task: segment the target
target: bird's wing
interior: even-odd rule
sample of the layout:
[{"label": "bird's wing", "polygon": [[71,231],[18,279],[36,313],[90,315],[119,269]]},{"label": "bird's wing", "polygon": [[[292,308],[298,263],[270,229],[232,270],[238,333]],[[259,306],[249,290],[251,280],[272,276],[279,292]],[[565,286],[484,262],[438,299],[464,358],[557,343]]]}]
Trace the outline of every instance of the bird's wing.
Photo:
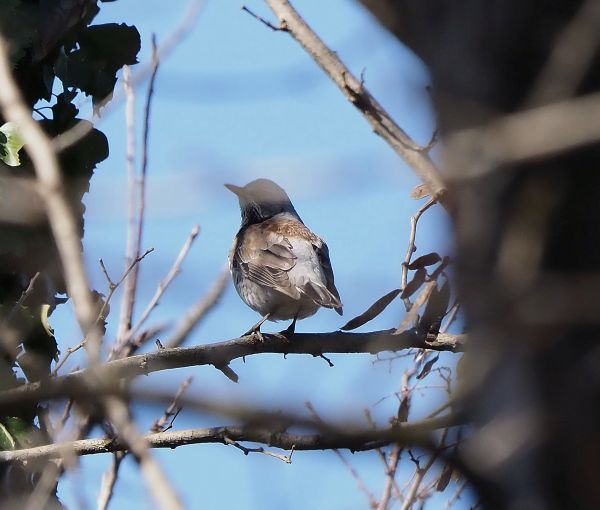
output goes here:
[{"label": "bird's wing", "polygon": [[[257,224],[251,225],[244,230],[243,235],[239,235],[243,242],[234,250],[233,263],[240,268],[244,276],[258,284],[273,288],[295,299],[300,299],[302,294],[321,306],[335,309],[338,314],[342,315],[342,304],[336,288],[327,245],[299,221],[285,221],[275,218]],[[310,272],[300,281],[290,281],[289,272],[294,268],[301,253],[294,253],[294,246],[289,239],[303,238],[306,242],[306,250],[314,250],[314,255],[307,256],[315,265],[319,264],[324,281],[315,274],[311,279]]]},{"label": "bird's wing", "polygon": [[340,315],[344,314],[340,297],[334,283],[334,276],[329,256],[329,252],[327,244],[321,239],[317,237],[317,240],[312,244],[325,277],[325,287],[326,293],[323,302],[316,301],[323,306],[334,309]]},{"label": "bird's wing", "polygon": [[288,272],[296,263],[296,257],[293,252],[291,243],[282,235],[260,224],[248,226],[241,237],[242,243],[234,250],[232,263],[240,268],[244,276],[254,282],[277,290],[295,299],[300,299],[300,291],[290,283]]}]

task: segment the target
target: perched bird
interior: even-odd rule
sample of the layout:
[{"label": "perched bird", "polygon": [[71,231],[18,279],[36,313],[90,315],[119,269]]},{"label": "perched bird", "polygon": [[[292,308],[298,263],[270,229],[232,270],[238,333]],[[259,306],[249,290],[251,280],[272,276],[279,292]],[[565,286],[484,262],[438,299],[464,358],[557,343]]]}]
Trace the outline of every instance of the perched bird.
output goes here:
[{"label": "perched bird", "polygon": [[305,226],[284,190],[270,179],[257,179],[242,187],[229,184],[224,185],[238,196],[242,219],[241,227],[234,239],[229,254],[229,265],[235,287],[242,300],[251,308],[262,315],[262,319],[245,334],[257,333],[260,337],[260,327],[264,321],[294,320],[285,332],[290,334],[294,332],[296,321],[315,314],[319,307],[332,308],[342,316],[342,305],[335,283],[326,243]]}]

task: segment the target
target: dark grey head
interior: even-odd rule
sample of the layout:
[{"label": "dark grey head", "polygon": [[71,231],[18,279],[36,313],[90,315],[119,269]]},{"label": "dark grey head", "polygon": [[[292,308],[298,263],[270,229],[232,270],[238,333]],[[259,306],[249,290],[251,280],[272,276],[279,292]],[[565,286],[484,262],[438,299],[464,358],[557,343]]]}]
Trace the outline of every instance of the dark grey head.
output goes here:
[{"label": "dark grey head", "polygon": [[300,219],[287,194],[282,188],[272,181],[267,179],[261,178],[253,181],[242,187],[229,184],[225,184],[226,189],[227,188],[238,196],[242,219],[242,226],[260,222],[281,213],[287,212]]}]

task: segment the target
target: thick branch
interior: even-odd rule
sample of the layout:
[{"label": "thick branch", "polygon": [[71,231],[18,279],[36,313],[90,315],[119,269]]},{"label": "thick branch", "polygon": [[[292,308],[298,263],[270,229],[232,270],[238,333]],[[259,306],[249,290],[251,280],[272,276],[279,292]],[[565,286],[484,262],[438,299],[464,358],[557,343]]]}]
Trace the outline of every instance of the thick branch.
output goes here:
[{"label": "thick branch", "polygon": [[426,185],[431,196],[448,209],[449,203],[445,195],[446,189],[439,172],[432,160],[422,148],[403,130],[396,123],[364,86],[341,61],[335,52],[331,51],[301,17],[290,3],[286,0],[266,0],[266,2],[278,18],[282,30],[290,33],[323,70],[334,82],[346,97],[365,117],[375,132],[385,140],[392,148],[411,168]]},{"label": "thick branch", "polygon": [[[223,366],[235,359],[261,353],[304,354],[319,356],[325,353],[369,353],[374,354],[384,351],[394,351],[410,348],[424,348],[444,351],[459,352],[464,350],[466,335],[439,334],[435,341],[427,342],[424,335],[418,335],[415,330],[409,330],[397,335],[393,335],[394,329],[367,333],[347,333],[339,331],[327,333],[298,333],[289,339],[279,334],[263,334],[263,341],[258,341],[253,335],[222,342],[185,348],[164,349],[156,352],[138,355],[109,362],[96,369],[91,385],[97,385],[99,380],[115,382],[122,378],[129,378],[153,372],[190,366],[207,365]],[[0,409],[21,404],[59,397],[85,395],[88,391],[88,370],[81,370],[58,378],[26,385],[0,393]]]},{"label": "thick branch", "polygon": [[[219,443],[226,444],[231,441],[248,441],[288,450],[324,450],[345,448],[354,451],[364,451],[384,446],[393,442],[405,442],[410,443],[423,438],[430,432],[456,424],[456,416],[447,416],[406,423],[378,430],[370,428],[353,432],[345,432],[342,427],[329,433],[311,434],[297,434],[273,430],[268,428],[229,426],[147,434],[144,438],[150,448],[173,448],[190,444]],[[77,441],[40,446],[28,449],[0,452],[0,463],[9,462],[59,458],[67,451],[71,451],[78,456],[123,451],[127,448],[121,441],[113,439],[88,439]]]}]

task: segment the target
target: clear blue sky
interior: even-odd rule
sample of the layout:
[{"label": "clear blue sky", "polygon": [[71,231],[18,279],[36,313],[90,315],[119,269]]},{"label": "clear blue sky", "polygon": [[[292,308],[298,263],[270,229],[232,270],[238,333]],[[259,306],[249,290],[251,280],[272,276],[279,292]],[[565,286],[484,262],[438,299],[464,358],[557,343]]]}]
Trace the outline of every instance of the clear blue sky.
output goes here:
[{"label": "clear blue sky", "polygon": [[[222,186],[227,182],[242,185],[258,177],[270,177],[285,188],[305,222],[327,241],[345,313],[342,319],[329,309],[299,323],[297,331],[332,331],[359,313],[388,291],[399,286],[401,263],[406,247],[409,217],[420,205],[408,196],[417,179],[301,49],[287,34],[272,32],[240,9],[240,1],[207,1],[193,31],[160,67],[153,109],[146,226],[143,245],[156,249],[142,264],[138,314],[150,298],[160,279],[166,274],[194,223],[203,229],[174,284],[165,295],[149,323],[177,320],[188,306],[205,293],[224,264],[232,238],[240,225],[236,198]],[[262,455],[243,456],[239,450],[221,445],[196,445],[156,453],[189,509],[365,509],[367,502],[349,473],[332,452],[296,453],[291,466]],[[190,368],[150,375],[138,384],[175,389],[188,374],[195,378],[189,393],[303,412],[303,402],[310,401],[325,418],[360,417],[367,406],[383,425],[396,408],[393,397],[376,406],[375,402],[399,389],[400,377],[410,359],[389,366],[366,355],[331,356],[336,367],[330,369],[321,358],[264,356],[232,363],[241,380],[237,386],[211,367]],[[428,75],[420,62],[383,30],[354,2],[346,0],[296,1],[304,17],[357,75],[365,68],[366,85],[416,141],[426,143],[435,127],[427,93]],[[96,261],[102,256],[115,279],[122,272],[126,231],[126,180],[124,116],[122,104],[99,123],[110,140],[111,157],[99,166],[86,199],[85,256],[97,290],[107,288]],[[136,25],[143,36],[142,61],[148,61],[151,33],[163,40],[178,22],[187,3],[150,0],[127,2],[104,3],[97,22],[117,21]],[[237,337],[259,318],[245,306],[230,285],[220,307],[203,323],[189,343],[202,344]],[[101,475],[110,463],[109,455],[83,458],[80,473],[61,483],[59,495],[70,508],[78,508],[82,500],[94,508]],[[148,492],[130,458],[126,460],[111,508],[132,510],[151,507]],[[417,245],[420,253],[447,250],[447,224],[443,213],[435,208],[423,218]],[[346,455],[378,498],[385,480],[381,463],[373,452]],[[78,331],[66,305],[51,318],[63,350],[78,342]],[[174,425],[176,429],[228,423],[222,420],[183,411]],[[402,316],[400,301],[363,329],[382,329],[397,326]],[[163,411],[156,409],[135,409],[140,428],[146,429]],[[270,12],[263,2],[253,0],[246,5],[267,18]],[[109,334],[114,333],[119,303],[117,294],[109,322]],[[146,86],[137,87],[139,129]],[[397,480],[403,485],[413,471],[409,461]],[[266,331],[275,331],[288,325],[268,323]],[[431,403],[416,402],[414,416]],[[433,400],[442,397],[432,389]]]}]

